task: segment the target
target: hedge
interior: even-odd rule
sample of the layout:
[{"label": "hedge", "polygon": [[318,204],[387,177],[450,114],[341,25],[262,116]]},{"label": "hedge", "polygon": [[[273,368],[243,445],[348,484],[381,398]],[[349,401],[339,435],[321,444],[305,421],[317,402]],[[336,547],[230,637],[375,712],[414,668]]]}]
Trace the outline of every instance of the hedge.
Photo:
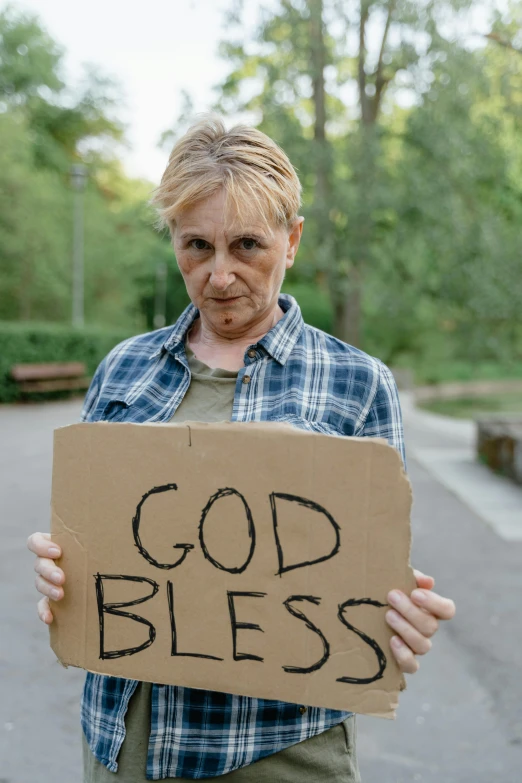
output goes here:
[{"label": "hedge", "polygon": [[[0,321],[0,403],[14,402],[21,397],[17,384],[10,378],[10,371],[14,364],[26,363],[63,362],[79,361],[85,363],[88,375],[92,375],[100,361],[116,344],[130,335],[128,331],[114,330],[98,327],[86,327],[82,329],[60,324],[29,322],[12,322]],[[330,332],[332,328],[332,311],[326,294],[312,284],[294,284],[286,287],[296,298],[300,305],[306,322],[321,329]],[[46,394],[31,395],[32,399],[56,398],[57,392]]]},{"label": "hedge", "polygon": [[[21,363],[68,362],[75,361],[84,362],[89,375],[93,374],[100,361],[120,341],[130,336],[128,331],[120,331],[91,327],[80,329],[65,325],[33,322],[28,323],[0,322],[0,402],[13,402],[21,397],[17,384],[10,377],[10,371],[13,365]],[[56,397],[56,393],[33,395],[33,398]]]},{"label": "hedge", "polygon": [[304,321],[308,324],[329,333],[332,333],[333,325],[333,313],[328,294],[321,288],[313,283],[289,283],[285,281],[282,290],[291,294],[297,301],[301,309]]}]

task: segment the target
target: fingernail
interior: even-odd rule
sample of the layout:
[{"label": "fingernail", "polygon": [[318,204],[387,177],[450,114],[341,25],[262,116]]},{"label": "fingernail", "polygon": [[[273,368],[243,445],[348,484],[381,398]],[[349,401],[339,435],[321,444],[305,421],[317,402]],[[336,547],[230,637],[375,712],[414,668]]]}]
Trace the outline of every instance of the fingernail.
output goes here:
[{"label": "fingernail", "polygon": [[56,547],[50,547],[48,550],[48,555],[52,558],[60,556],[60,550]]},{"label": "fingernail", "polygon": [[393,636],[390,641],[391,645],[396,648],[398,649],[402,647],[403,643],[399,637],[395,636]]},{"label": "fingernail", "polygon": [[398,613],[393,610],[388,610],[386,613],[386,617],[387,621],[392,622],[392,623],[397,620],[399,616]]},{"label": "fingernail", "polygon": [[60,592],[58,589],[54,588],[53,587],[50,591],[50,594],[53,599],[58,600],[60,596]]},{"label": "fingernail", "polygon": [[395,606],[399,606],[402,600],[402,596],[400,592],[394,590],[389,593],[388,598],[389,602],[393,605]]},{"label": "fingernail", "polygon": [[426,593],[422,590],[414,590],[411,595],[412,599],[416,601],[417,602],[421,603],[426,601]]},{"label": "fingernail", "polygon": [[51,573],[51,580],[56,583],[59,584],[61,581],[61,576],[60,572],[56,571],[55,571]]}]

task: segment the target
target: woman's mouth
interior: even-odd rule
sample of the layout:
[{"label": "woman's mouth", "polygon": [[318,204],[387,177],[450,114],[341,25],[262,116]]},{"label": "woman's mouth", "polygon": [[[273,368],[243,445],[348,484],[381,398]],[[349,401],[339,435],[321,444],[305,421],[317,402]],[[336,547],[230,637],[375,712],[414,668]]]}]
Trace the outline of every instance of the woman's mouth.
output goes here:
[{"label": "woman's mouth", "polygon": [[238,301],[242,297],[238,296],[234,296],[236,297],[222,298],[213,298],[213,301],[217,303],[219,305],[229,305],[234,303]]}]

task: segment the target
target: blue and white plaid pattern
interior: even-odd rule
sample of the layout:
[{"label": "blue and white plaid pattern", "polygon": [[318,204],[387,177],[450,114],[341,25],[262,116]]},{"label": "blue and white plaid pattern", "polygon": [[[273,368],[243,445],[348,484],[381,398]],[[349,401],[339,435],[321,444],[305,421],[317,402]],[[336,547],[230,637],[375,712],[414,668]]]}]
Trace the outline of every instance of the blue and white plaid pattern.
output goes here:
[{"label": "blue and white plaid pattern", "polygon": [[[401,413],[396,386],[391,372],[381,361],[304,323],[297,303],[290,295],[280,295],[279,304],[286,314],[253,348],[255,357],[244,354],[245,365],[238,374],[232,421],[285,421],[308,430],[336,435],[383,437],[397,449],[405,462]],[[350,713],[310,707],[302,714],[299,705],[180,687],[152,685],[151,729],[147,765],[147,780],[181,777],[195,779],[220,776],[322,732],[343,720]],[[186,334],[199,312],[190,304],[174,325],[126,340],[112,350],[99,366],[86,397],[82,421],[166,422],[170,420],[190,385],[190,373],[184,348]],[[124,715],[138,682],[88,673],[82,700],[82,725],[89,745],[98,760],[113,772],[117,771],[117,756],[125,736]]]}]

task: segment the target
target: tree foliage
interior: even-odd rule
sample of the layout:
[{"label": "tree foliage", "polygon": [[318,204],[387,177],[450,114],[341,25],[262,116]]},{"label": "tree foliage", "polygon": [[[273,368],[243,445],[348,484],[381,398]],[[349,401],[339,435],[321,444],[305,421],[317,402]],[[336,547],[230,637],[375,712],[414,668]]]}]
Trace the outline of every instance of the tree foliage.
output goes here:
[{"label": "tree foliage", "polygon": [[153,184],[127,177],[118,158],[118,144],[124,140],[124,128],[113,115],[122,90],[93,65],[87,67],[80,85],[66,85],[62,76],[62,49],[53,41],[35,17],[9,7],[0,16],[0,319],[69,321],[71,316],[73,198],[69,180],[70,164],[81,161],[87,168],[88,182],[84,197],[85,231],[85,305],[87,322],[131,329],[142,329],[151,324],[145,303],[157,266],[169,252],[168,243],[152,229],[152,211],[146,206]]},{"label": "tree foliage", "polygon": [[[219,49],[230,65],[227,77],[216,88],[215,109],[228,116],[243,116],[274,138],[288,152],[304,186],[305,230],[299,256],[284,283],[285,290],[296,293],[307,320],[391,363],[415,366],[424,378],[440,377],[440,367],[501,363],[504,368],[522,357],[522,261],[520,233],[522,219],[522,0],[501,11],[489,0],[481,3],[491,22],[487,34],[463,35],[472,28],[469,0],[282,0],[262,12],[252,36],[242,26],[243,0],[236,0],[229,15],[228,36]],[[153,215],[147,204],[153,184],[127,177],[119,159],[126,132],[116,113],[122,89],[91,64],[78,85],[66,84],[62,66],[63,51],[35,17],[9,7],[0,14],[0,320],[69,322],[71,311],[72,195],[69,178],[71,163],[83,162],[89,171],[85,197],[85,298],[87,323],[132,331],[153,327],[157,266],[168,268],[166,322],[174,321],[188,300],[168,236],[160,236],[152,229]],[[194,117],[190,93],[186,93],[179,123],[164,132],[161,143],[171,146]]]},{"label": "tree foliage", "polygon": [[[280,0],[275,11],[262,17],[252,38],[231,37],[221,45],[221,54],[231,62],[230,74],[217,88],[216,109],[231,114],[243,113],[283,146],[298,169],[305,188],[304,213],[307,219],[303,243],[293,280],[313,279],[328,291],[337,335],[393,362],[426,363],[459,358],[520,357],[522,349],[522,265],[519,234],[522,200],[520,113],[522,78],[517,44],[521,39],[522,3],[513,3],[508,15],[498,12],[492,2],[483,4],[491,19],[492,36],[469,38],[460,33],[471,25],[467,0],[432,0],[420,3],[395,0],[361,0],[356,4],[333,0]],[[236,9],[236,22],[241,16],[241,3]]]}]

